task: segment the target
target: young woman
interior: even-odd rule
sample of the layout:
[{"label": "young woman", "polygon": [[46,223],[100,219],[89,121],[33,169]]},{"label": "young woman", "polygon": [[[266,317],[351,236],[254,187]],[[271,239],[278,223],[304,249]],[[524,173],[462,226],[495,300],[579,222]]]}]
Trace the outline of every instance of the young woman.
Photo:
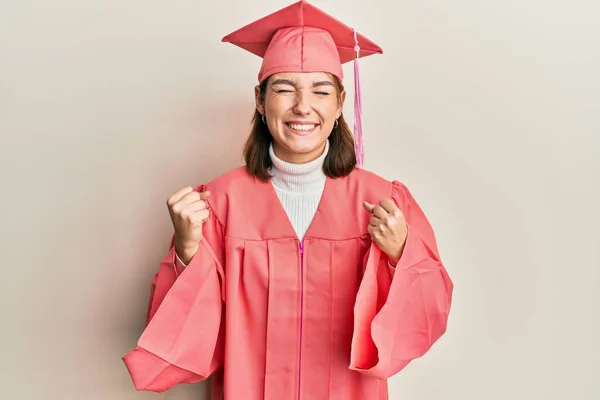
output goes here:
[{"label": "young woman", "polygon": [[[212,375],[212,399],[241,400],[388,400],[387,379],[405,367],[412,360],[425,354],[445,331],[454,287],[441,261],[432,228],[408,189],[398,181],[388,181],[357,166],[357,146],[341,112],[345,97],[341,64],[355,57],[353,31],[303,0],[243,28],[223,39],[264,57],[255,96],[256,108],[252,129],[245,147],[246,164],[202,186],[181,188],[167,200],[174,227],[173,242],[154,279],[147,326],[136,347],[123,358],[137,389],[162,392],[177,384],[201,381]],[[362,56],[382,52],[377,46],[360,35],[356,37]]]}]

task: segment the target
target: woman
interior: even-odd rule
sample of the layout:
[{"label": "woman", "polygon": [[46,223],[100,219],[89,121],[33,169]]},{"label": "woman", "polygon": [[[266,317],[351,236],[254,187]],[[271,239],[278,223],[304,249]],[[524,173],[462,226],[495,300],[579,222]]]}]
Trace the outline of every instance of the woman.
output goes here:
[{"label": "woman", "polygon": [[[123,358],[137,389],[162,392],[177,384],[201,381],[212,375],[212,399],[275,400],[387,400],[387,379],[427,351],[445,331],[454,286],[442,264],[431,226],[406,187],[397,181],[390,182],[356,166],[355,143],[341,112],[345,96],[341,64],[353,58],[354,47],[343,42],[354,39],[352,30],[306,2],[302,1],[238,30],[224,39],[264,57],[256,93],[256,110],[251,133],[245,147],[245,165],[193,190],[190,186],[177,191],[167,201],[175,232],[171,246],[154,280],[146,327],[136,347]],[[376,45],[358,35],[362,55],[382,52]]]}]

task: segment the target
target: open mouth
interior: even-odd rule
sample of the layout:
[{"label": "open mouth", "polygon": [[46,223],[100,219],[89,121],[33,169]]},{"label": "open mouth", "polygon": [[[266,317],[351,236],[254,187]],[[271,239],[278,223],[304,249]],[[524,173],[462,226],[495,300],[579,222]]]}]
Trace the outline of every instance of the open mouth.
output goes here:
[{"label": "open mouth", "polygon": [[305,134],[313,132],[319,125],[320,124],[308,123],[301,123],[289,122],[285,124],[291,129],[299,133]]}]

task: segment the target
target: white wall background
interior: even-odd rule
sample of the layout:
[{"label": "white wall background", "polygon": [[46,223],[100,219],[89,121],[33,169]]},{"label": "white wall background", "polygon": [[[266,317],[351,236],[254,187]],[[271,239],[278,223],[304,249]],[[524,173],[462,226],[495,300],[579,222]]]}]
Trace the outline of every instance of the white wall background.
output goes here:
[{"label": "white wall background", "polygon": [[[457,287],[448,334],[422,359],[391,380],[391,400],[597,400],[600,351],[600,4],[597,0],[415,1],[313,0],[315,4],[363,32],[384,47],[385,54],[362,60],[367,167],[386,177],[400,179],[410,187],[435,226],[443,256]],[[150,279],[166,249],[171,230],[164,201],[172,191],[184,184],[198,184],[241,164],[241,149],[253,107],[252,94],[260,59],[219,41],[225,34],[292,2],[283,0],[169,1],[107,0],[0,0],[0,18],[1,250],[0,398],[14,400],[66,400],[203,399],[203,384],[181,387],[162,395],[135,392],[120,358],[134,345],[142,328]],[[348,92],[347,117],[352,117],[352,65],[346,67]]]}]

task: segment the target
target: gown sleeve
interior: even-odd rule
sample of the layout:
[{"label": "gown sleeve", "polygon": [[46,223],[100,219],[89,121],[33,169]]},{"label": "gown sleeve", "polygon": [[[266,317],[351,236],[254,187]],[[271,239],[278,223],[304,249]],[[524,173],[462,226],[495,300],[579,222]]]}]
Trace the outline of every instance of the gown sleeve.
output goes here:
[{"label": "gown sleeve", "polygon": [[175,243],[175,237],[172,236],[168,254],[162,261],[157,272],[154,276],[151,282],[150,293],[148,303],[148,307],[146,319],[146,325],[150,322],[167,293],[173,285],[185,267],[178,258],[174,247]]},{"label": "gown sleeve", "polygon": [[391,268],[386,257],[373,242],[365,257],[363,278],[359,287],[355,304],[355,321],[352,339],[350,369],[381,379],[386,379],[400,371],[413,360],[424,355],[431,347],[446,331],[453,290],[453,284],[441,261],[433,231],[425,215],[406,187],[399,182],[393,181],[392,198],[404,214],[408,227],[408,234],[402,256],[395,268]]},{"label": "gown sleeve", "polygon": [[204,380],[222,365],[223,360],[224,262],[224,229],[212,210],[210,216],[203,226],[203,235],[198,251],[185,268],[178,266],[173,240],[168,253],[161,263],[159,270],[153,279],[147,317],[147,324],[138,341],[137,346],[124,356],[123,360],[136,389],[157,392],[163,392],[180,383],[192,383]]}]

